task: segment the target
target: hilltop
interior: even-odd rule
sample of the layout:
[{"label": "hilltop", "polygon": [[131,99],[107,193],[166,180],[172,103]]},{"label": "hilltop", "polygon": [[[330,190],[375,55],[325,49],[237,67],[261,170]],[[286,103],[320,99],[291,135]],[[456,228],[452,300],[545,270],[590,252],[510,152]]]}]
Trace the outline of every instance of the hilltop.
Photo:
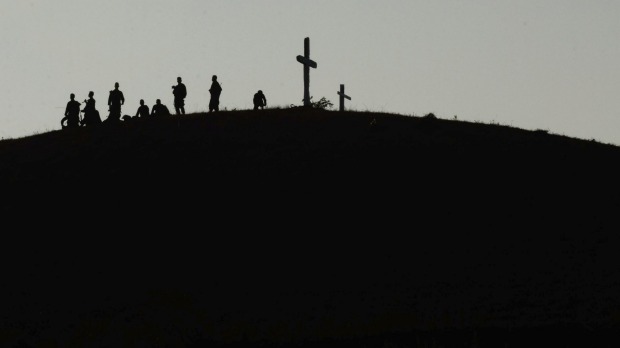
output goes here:
[{"label": "hilltop", "polygon": [[509,168],[524,173],[538,171],[537,175],[545,176],[540,169],[569,169],[580,172],[613,168],[619,147],[551,134],[546,131],[528,131],[506,126],[385,114],[347,112],[341,113],[320,110],[278,109],[255,113],[248,111],[235,111],[216,114],[196,114],[148,122],[134,122],[118,127],[102,127],[98,129],[81,129],[77,132],[55,131],[14,140],[0,141],[1,176],[3,184],[16,185],[58,186],[64,184],[123,184],[128,181],[135,185],[150,181],[181,179],[190,181],[188,176],[228,178],[232,176],[246,180],[302,176],[323,178],[353,175],[349,179],[377,177],[381,179],[386,177],[416,179],[438,177],[461,181],[472,173],[493,176],[490,180],[509,179],[511,174],[498,171]]},{"label": "hilltop", "polygon": [[256,111],[232,111],[129,123],[120,127],[53,132],[0,142],[0,178],[5,194],[2,208],[12,227],[7,238],[4,271],[7,287],[3,288],[3,341],[8,344],[113,345],[141,346],[146,345],[201,346],[205,345],[274,346],[289,344],[310,346],[465,345],[475,341],[481,346],[525,343],[542,336],[550,342],[593,346],[614,335],[620,316],[618,258],[617,212],[620,204],[619,174],[620,147],[507,126],[387,114],[294,109]]}]

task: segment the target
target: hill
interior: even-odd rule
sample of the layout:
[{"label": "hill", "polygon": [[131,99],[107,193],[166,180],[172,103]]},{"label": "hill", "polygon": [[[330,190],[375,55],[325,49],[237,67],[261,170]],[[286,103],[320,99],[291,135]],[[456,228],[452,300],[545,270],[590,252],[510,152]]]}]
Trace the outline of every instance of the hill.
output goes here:
[{"label": "hill", "polygon": [[7,346],[283,346],[531,346],[533,342],[556,346],[604,346],[618,337],[620,275],[616,253],[620,244],[616,222],[620,193],[617,183],[620,148],[612,145],[498,125],[384,114],[287,109],[257,112],[239,111],[192,115],[124,124],[120,127],[58,131],[0,142],[0,174],[5,230],[0,340]]}]

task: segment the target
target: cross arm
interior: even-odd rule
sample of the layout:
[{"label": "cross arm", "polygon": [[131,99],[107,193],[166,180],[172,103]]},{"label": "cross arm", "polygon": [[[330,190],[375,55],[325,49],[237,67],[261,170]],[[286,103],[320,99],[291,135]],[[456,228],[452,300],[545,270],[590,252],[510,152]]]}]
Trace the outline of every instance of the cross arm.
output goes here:
[{"label": "cross arm", "polygon": [[317,67],[317,63],[311,60],[304,57],[304,56],[299,55],[298,54],[297,59],[298,62],[316,69]]},{"label": "cross arm", "polygon": [[349,100],[351,100],[351,97],[350,97],[345,94],[340,93],[342,92],[337,92],[338,95],[340,95]]}]

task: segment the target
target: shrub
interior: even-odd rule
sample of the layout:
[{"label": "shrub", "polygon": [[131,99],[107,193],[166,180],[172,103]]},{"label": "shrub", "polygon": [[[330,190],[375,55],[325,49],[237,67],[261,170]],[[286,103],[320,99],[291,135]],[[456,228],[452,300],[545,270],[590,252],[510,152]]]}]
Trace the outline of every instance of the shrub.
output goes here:
[{"label": "shrub", "polygon": [[[310,98],[310,106],[315,109],[323,109],[321,110],[329,109],[333,107],[333,103],[331,101],[324,97],[317,101],[312,101],[312,95]],[[303,104],[301,106],[297,106],[291,103],[290,107],[293,108],[299,107],[303,107]],[[302,102],[303,103],[303,99]]]}]

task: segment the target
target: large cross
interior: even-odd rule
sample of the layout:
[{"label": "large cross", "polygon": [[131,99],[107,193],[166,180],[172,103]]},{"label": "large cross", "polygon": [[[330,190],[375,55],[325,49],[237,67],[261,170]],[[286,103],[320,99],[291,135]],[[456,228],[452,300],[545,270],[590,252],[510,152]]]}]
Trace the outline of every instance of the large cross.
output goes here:
[{"label": "large cross", "polygon": [[345,98],[349,100],[351,100],[351,97],[350,97],[345,94],[345,89],[344,84],[340,84],[340,90],[338,93],[338,94],[340,97],[340,111],[344,111],[345,109],[345,105],[344,107],[345,102]]},{"label": "large cross", "polygon": [[298,55],[296,60],[304,65],[304,106],[311,106],[310,97],[309,87],[310,79],[310,67],[317,68],[317,63],[310,59],[310,40],[308,37],[304,39],[304,56]]}]

